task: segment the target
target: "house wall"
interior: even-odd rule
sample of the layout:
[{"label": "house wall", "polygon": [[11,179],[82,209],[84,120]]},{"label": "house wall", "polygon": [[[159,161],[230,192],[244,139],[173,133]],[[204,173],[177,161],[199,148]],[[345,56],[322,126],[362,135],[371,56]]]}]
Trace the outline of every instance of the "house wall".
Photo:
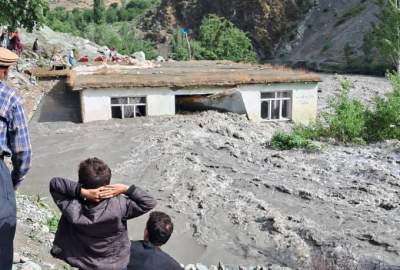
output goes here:
[{"label": "house wall", "polygon": [[318,87],[318,83],[292,83],[290,84],[280,84],[258,85],[246,85],[238,87],[238,89],[241,93],[246,107],[247,114],[250,120],[258,122],[258,121],[262,121],[261,116],[261,92],[292,91],[292,120],[297,123],[307,124],[316,120],[317,116]]},{"label": "house wall", "polygon": [[130,97],[141,96],[147,96],[147,113],[149,116],[168,115],[175,115],[175,97],[171,90],[167,88],[152,88],[148,89],[144,88],[138,88],[136,89],[88,89],[81,91],[81,101],[82,121],[87,122],[101,120],[107,120],[111,119],[111,97],[130,96]]},{"label": "house wall", "polygon": [[246,113],[249,119],[253,121],[261,121],[261,92],[286,91],[293,91],[292,112],[292,120],[297,123],[305,124],[316,120],[317,114],[318,84],[314,83],[296,83],[292,84],[249,85],[238,86],[237,88],[200,88],[182,89],[174,91],[168,88],[146,88],[124,89],[89,89],[81,91],[81,98],[82,118],[83,122],[88,122],[98,120],[109,120],[111,117],[111,110],[110,97],[129,96],[147,96],[147,113],[149,116],[168,115],[175,115],[175,95],[192,95],[212,94],[219,93],[223,91],[230,91],[234,93],[227,97],[227,101],[218,102],[218,106],[225,110],[240,113]]},{"label": "house wall", "polygon": [[148,95],[147,98],[147,113],[149,116],[170,115],[175,115],[175,95],[173,95],[169,93],[165,93],[163,94],[158,94]]},{"label": "house wall", "polygon": [[292,119],[295,123],[308,124],[317,121],[318,95],[318,87],[317,83],[312,85],[308,85],[308,87],[304,86],[294,91],[293,92],[292,115]]}]

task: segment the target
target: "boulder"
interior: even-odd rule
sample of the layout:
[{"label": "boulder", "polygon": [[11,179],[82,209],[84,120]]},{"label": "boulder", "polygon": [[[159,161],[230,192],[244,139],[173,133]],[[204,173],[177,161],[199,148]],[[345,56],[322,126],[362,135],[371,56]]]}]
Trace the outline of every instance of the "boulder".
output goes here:
[{"label": "boulder", "polygon": [[146,56],[144,52],[142,51],[138,51],[140,52],[136,52],[132,54],[132,57],[139,61],[139,62],[143,62],[146,61]]}]

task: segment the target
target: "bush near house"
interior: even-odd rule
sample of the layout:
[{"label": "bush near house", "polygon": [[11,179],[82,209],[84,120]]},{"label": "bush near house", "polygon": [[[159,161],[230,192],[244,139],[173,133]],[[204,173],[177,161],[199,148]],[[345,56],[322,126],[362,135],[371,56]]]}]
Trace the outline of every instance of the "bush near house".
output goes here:
[{"label": "bush near house", "polygon": [[376,98],[374,107],[372,110],[368,110],[366,114],[366,139],[369,141],[374,142],[391,139],[395,139],[400,140],[400,76],[396,74],[389,74],[388,76],[392,84],[394,90],[388,94],[384,97],[380,97]]},{"label": "bush near house", "polygon": [[363,141],[363,136],[365,129],[365,107],[361,102],[355,99],[351,99],[349,95],[351,84],[349,81],[345,80],[341,82],[341,92],[338,98],[330,102],[334,112],[325,115],[325,119],[328,126],[326,134],[329,134],[329,136],[337,139],[338,141],[346,143],[358,143]]},{"label": "bush near house", "polygon": [[322,121],[306,126],[295,126],[291,132],[287,133],[280,131],[276,132],[271,141],[271,146],[277,149],[283,150],[296,149],[308,149],[314,140],[319,140],[323,138],[332,138],[339,142],[344,143],[360,144],[371,143],[392,139],[400,140],[400,75],[396,74],[388,74],[388,78],[393,86],[393,91],[389,93],[384,97],[380,97],[376,98],[371,109],[366,108],[360,101],[349,97],[349,93],[351,86],[350,81],[343,81],[341,84],[341,94],[334,100],[330,103],[331,112],[327,113]]},{"label": "bush near house", "polygon": [[[203,19],[199,32],[198,39],[190,41],[192,56],[193,59],[202,60],[228,60],[236,62],[256,62],[256,53],[249,37],[232,23],[226,19],[213,15],[209,15]],[[179,60],[185,60],[189,59],[189,51],[187,42],[183,35],[177,31],[174,36],[172,44],[172,58]]]},{"label": "bush near house", "polygon": [[312,142],[312,141],[295,133],[286,133],[282,131],[277,131],[272,138],[271,142],[271,146],[275,149],[283,150],[298,149],[306,149],[310,150],[314,148],[316,148]]}]

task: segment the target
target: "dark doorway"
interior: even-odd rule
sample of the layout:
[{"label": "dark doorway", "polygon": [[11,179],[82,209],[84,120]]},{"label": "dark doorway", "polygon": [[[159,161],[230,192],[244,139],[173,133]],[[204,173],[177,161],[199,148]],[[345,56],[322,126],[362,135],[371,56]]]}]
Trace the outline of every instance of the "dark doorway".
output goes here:
[{"label": "dark doorway", "polygon": [[64,80],[59,80],[54,86],[42,99],[34,116],[33,119],[35,119],[39,122],[57,122],[62,121],[73,122],[77,123],[81,122],[81,116],[80,97],[79,92],[66,89],[66,85]]},{"label": "dark doorway", "polygon": [[210,106],[207,106],[207,97],[209,97],[212,95],[206,94],[204,95],[179,95],[175,96],[175,106],[176,114],[184,114],[192,112],[198,112],[210,110],[215,110],[215,108],[211,108]]}]

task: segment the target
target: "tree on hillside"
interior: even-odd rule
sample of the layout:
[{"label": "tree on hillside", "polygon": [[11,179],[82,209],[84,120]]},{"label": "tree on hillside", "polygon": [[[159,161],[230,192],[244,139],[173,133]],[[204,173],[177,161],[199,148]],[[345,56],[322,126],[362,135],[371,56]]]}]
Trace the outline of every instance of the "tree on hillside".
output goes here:
[{"label": "tree on hillside", "polygon": [[94,22],[97,24],[101,24],[104,23],[105,19],[105,5],[104,0],[94,0],[93,13]]},{"label": "tree on hillside", "polygon": [[394,65],[395,65],[399,74],[400,74],[400,0],[380,0],[379,3],[382,7],[382,12],[378,16],[378,23],[374,26],[373,33],[374,33],[377,46],[382,55]]},{"label": "tree on hillside", "polygon": [[35,27],[37,28],[41,27],[45,20],[43,12],[47,7],[48,0],[20,0],[16,1],[4,0],[0,0],[0,25],[5,25],[12,29],[15,29],[20,27],[25,28],[29,31],[32,31]]},{"label": "tree on hillside", "polygon": [[233,23],[226,19],[214,15],[210,15],[203,18],[200,28],[199,40],[201,45],[204,49],[204,52],[208,54],[205,58],[208,59],[223,59],[237,62],[241,61],[248,62],[256,62],[256,54],[251,41],[247,34],[236,27]]}]

